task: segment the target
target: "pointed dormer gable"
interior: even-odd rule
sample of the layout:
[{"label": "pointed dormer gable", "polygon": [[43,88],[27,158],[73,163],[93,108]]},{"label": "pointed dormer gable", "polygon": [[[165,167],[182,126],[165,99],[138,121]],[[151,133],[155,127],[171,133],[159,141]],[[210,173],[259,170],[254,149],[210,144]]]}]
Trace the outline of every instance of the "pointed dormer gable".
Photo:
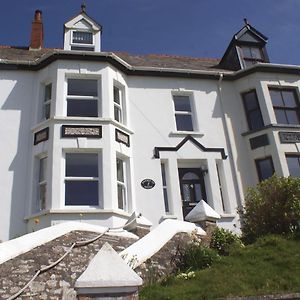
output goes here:
[{"label": "pointed dormer gable", "polygon": [[249,24],[245,18],[245,24],[233,37],[225,53],[220,62],[220,66],[226,69],[235,70],[244,69],[253,65],[257,63],[268,63],[269,61],[268,55],[266,49],[266,44],[268,40],[266,36],[261,33]]},{"label": "pointed dormer gable", "polygon": [[101,38],[102,26],[100,25],[87,15],[85,10],[85,6],[82,5],[80,14],[79,14],[64,24],[64,50],[86,51],[90,51],[101,52]]}]

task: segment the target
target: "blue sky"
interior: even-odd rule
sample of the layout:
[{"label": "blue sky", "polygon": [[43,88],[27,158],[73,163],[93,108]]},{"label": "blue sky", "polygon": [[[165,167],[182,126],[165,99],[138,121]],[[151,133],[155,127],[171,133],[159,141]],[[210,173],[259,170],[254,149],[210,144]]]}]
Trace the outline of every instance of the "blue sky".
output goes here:
[{"label": "blue sky", "polygon": [[[143,0],[86,0],[87,12],[90,16],[103,26],[102,51],[124,51],[137,54],[156,53],[200,57],[221,58],[232,37],[243,25],[243,18],[247,18],[251,24],[269,38],[268,51],[272,63],[300,64],[300,20],[299,16],[300,6],[300,0]],[[27,46],[29,42],[31,24],[35,9],[43,10],[45,41],[45,47],[62,47],[63,41],[63,24],[80,11],[81,0],[12,0],[8,1],[1,1],[0,36],[0,45],[10,45]]]}]

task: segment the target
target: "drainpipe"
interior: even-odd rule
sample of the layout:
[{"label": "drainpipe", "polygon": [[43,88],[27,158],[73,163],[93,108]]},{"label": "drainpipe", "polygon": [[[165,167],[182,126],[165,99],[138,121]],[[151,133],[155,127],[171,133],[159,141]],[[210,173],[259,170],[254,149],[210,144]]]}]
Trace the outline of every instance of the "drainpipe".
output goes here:
[{"label": "drainpipe", "polygon": [[222,95],[222,83],[224,75],[221,71],[219,74],[218,87],[218,92],[219,96],[223,122],[226,140],[228,141],[228,149],[229,159],[230,157],[233,159],[230,159],[230,163],[234,172],[233,177],[233,178],[235,185],[235,190],[238,195],[237,200],[238,207],[241,208],[243,207],[243,190],[241,181],[239,176],[238,175],[238,171],[237,167],[235,163],[237,160],[237,155],[235,147],[233,147],[232,142],[230,142],[234,140],[234,136],[232,132],[232,131],[229,130],[229,126],[227,118],[225,112],[223,104]]}]

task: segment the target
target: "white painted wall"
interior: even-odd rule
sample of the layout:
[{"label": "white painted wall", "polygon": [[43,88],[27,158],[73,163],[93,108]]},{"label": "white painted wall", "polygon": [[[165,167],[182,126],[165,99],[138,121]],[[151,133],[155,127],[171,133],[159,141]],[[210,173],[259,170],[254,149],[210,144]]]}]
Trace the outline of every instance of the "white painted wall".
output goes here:
[{"label": "white painted wall", "polygon": [[[243,200],[247,187],[255,185],[258,181],[254,159],[272,155],[276,172],[281,175],[289,175],[284,153],[298,153],[300,144],[280,144],[277,132],[290,129],[269,128],[243,136],[248,130],[242,100],[240,93],[256,88],[265,126],[276,122],[267,86],[291,86],[299,89],[299,78],[293,75],[253,74],[235,81],[221,81],[221,93],[217,80],[186,79],[126,76],[106,63],[66,61],[57,61],[37,72],[13,71],[1,71],[0,90],[0,135],[2,141],[0,167],[0,191],[1,197],[0,240],[6,240],[37,229],[69,220],[86,221],[93,224],[108,226],[122,225],[133,211],[140,212],[156,226],[161,221],[166,218],[182,219],[181,199],[178,174],[178,167],[194,166],[208,168],[205,180],[208,202],[222,217],[218,224],[231,230],[239,227],[236,208]],[[100,183],[100,207],[65,207],[64,202],[64,187],[65,165],[64,156],[66,152],[88,152],[99,153]],[[98,80],[99,102],[99,118],[66,117],[67,77],[78,78],[93,78]],[[188,141],[178,152],[161,152],[160,159],[154,157],[154,147],[175,147],[183,140],[187,133],[176,132],[172,94],[190,95],[194,117],[195,130],[191,135],[206,148],[223,148],[228,157],[225,161],[218,152],[204,152]],[[37,158],[48,155],[47,186],[47,206],[44,212],[35,211],[36,193]],[[128,195],[128,211],[118,210],[116,176],[116,156],[127,161]],[[62,124],[77,125],[101,125],[103,130],[102,139],[73,138],[71,139],[61,138],[61,128]],[[122,87],[126,113],[125,124],[121,124],[113,120],[113,84]],[[41,120],[43,93],[43,85],[52,82],[51,118],[45,121]],[[161,161],[166,164],[168,191],[171,213],[166,215],[164,205],[161,172]],[[271,142],[269,146],[251,150],[248,139],[266,132]],[[46,126],[50,128],[50,139],[33,147],[33,134]],[[130,147],[115,141],[115,127],[130,136]],[[141,181],[147,177],[155,181],[155,188],[148,190],[142,188]],[[220,195],[216,164],[218,164],[224,199],[224,206]],[[293,131],[300,131],[298,127]]]}]

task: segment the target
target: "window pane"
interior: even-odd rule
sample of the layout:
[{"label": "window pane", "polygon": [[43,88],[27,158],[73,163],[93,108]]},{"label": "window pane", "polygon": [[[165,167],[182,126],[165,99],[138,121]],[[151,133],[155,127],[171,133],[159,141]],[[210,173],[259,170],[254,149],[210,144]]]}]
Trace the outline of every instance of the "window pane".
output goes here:
[{"label": "window pane", "polygon": [[167,188],[163,188],[164,203],[165,207],[165,212],[170,212],[169,208],[168,197],[167,192]]},{"label": "window pane", "polygon": [[264,126],[260,110],[255,110],[257,111],[251,111],[253,112],[249,113],[249,122],[250,122],[249,126],[251,130],[259,129],[263,127]]},{"label": "window pane", "polygon": [[65,186],[65,204],[68,205],[98,205],[98,181],[66,181]]},{"label": "window pane", "polygon": [[98,156],[97,154],[75,153],[67,153],[66,156],[66,176],[71,177],[98,177]]},{"label": "window pane", "polygon": [[246,58],[252,58],[251,53],[250,47],[242,47],[243,56]]},{"label": "window pane", "polygon": [[270,90],[270,94],[273,105],[274,106],[284,106],[283,100],[281,94],[282,93],[278,90]]},{"label": "window pane", "polygon": [[47,158],[46,157],[41,159],[40,158],[39,171],[39,182],[45,181],[46,179],[47,162]]},{"label": "window pane", "polygon": [[161,168],[162,180],[163,186],[166,186],[166,178],[165,169],[165,165],[163,164],[161,164]]},{"label": "window pane", "polygon": [[260,180],[264,180],[272,176],[274,172],[273,166],[271,158],[269,158],[262,160],[258,160],[257,163],[259,171],[260,176]]},{"label": "window pane", "polygon": [[48,103],[44,105],[44,115],[45,119],[49,119],[50,117],[50,103]]},{"label": "window pane", "polygon": [[297,107],[296,101],[295,99],[295,95],[293,91],[282,91],[282,96],[284,101],[284,105],[287,107]]},{"label": "window pane", "polygon": [[176,122],[177,130],[184,131],[193,131],[192,116],[190,115],[178,115],[177,113],[176,118]]},{"label": "window pane", "polygon": [[44,97],[45,102],[51,100],[52,88],[52,84],[49,84],[45,86],[45,99]]},{"label": "window pane", "polygon": [[258,101],[256,96],[256,92],[255,91],[251,91],[253,92],[250,92],[243,94],[243,97],[246,109],[247,111],[255,109],[258,107]]},{"label": "window pane", "polygon": [[96,100],[87,100],[71,99],[67,99],[67,116],[72,116],[91,117],[98,117],[98,101]]},{"label": "window pane", "polygon": [[79,79],[68,79],[68,95],[90,96],[97,96],[97,80]]},{"label": "window pane", "polygon": [[293,110],[286,110],[286,114],[288,122],[288,124],[299,124],[299,121],[297,112]]},{"label": "window pane", "polygon": [[118,184],[117,188],[118,196],[118,208],[123,209],[124,209],[125,199],[125,189],[123,185]]},{"label": "window pane", "polygon": [[117,162],[117,180],[121,182],[124,182],[124,174],[123,161],[121,159],[117,159],[116,164]]},{"label": "window pane", "polygon": [[261,50],[259,48],[255,47],[251,47],[251,57],[255,59],[262,59]]},{"label": "window pane", "polygon": [[44,183],[39,185],[39,209],[42,210],[46,208],[46,195],[47,187],[46,183]]},{"label": "window pane", "polygon": [[116,87],[114,87],[114,102],[118,103],[119,105],[120,103],[120,90]]},{"label": "window pane", "polygon": [[276,117],[277,123],[284,124],[288,124],[288,122],[286,116],[285,111],[281,109],[274,109],[274,110]]},{"label": "window pane", "polygon": [[121,111],[119,107],[115,106],[114,109],[114,119],[119,122],[122,122],[121,113]]},{"label": "window pane", "polygon": [[73,43],[86,44],[93,44],[93,36],[91,32],[86,32],[74,31],[73,34]]},{"label": "window pane", "polygon": [[184,111],[191,112],[191,108],[189,98],[188,96],[173,96],[175,107],[175,111]]},{"label": "window pane", "polygon": [[300,157],[296,156],[288,156],[286,157],[289,170],[290,176],[296,177],[300,177]]}]

